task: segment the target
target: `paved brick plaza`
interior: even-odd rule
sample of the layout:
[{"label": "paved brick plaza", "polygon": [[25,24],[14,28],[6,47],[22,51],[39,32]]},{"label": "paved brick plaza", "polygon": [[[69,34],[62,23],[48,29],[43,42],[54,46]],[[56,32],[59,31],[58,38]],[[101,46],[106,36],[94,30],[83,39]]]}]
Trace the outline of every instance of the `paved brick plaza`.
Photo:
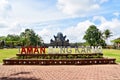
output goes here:
[{"label": "paved brick plaza", "polygon": [[120,80],[120,64],[115,64],[117,65],[88,65],[76,66],[72,65],[68,66],[64,65],[60,66],[27,66],[29,65],[25,66],[12,66],[0,65],[0,80]]}]

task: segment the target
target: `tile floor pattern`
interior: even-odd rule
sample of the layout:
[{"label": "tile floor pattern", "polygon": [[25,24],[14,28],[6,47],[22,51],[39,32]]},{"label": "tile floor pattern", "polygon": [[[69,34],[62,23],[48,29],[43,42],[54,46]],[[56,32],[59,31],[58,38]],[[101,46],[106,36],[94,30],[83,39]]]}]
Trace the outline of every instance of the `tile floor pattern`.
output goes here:
[{"label": "tile floor pattern", "polygon": [[48,66],[44,66],[36,65],[38,66],[30,65],[32,66],[28,65],[9,65],[11,66],[5,65],[0,65],[0,80],[120,80],[120,64],[117,64],[113,65],[84,65],[80,66],[70,65],[71,66],[67,65],[51,66],[52,65]]}]

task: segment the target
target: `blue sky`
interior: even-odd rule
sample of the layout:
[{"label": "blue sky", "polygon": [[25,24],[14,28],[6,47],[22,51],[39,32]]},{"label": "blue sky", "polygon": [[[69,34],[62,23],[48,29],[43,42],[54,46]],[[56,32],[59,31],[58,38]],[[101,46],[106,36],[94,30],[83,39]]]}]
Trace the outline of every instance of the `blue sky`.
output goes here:
[{"label": "blue sky", "polygon": [[106,30],[104,29],[110,29],[113,34],[113,35],[109,40],[108,42],[110,43],[110,40],[120,37],[120,4],[119,6],[120,0],[0,0],[0,36],[6,35],[9,34],[19,34],[27,28],[33,29],[33,30],[43,38],[44,42],[45,42],[49,43],[51,38],[53,39],[53,35],[56,35],[57,32],[61,32],[65,34],[63,35],[67,35],[67,39],[71,40],[69,41],[72,42],[83,42],[84,40],[82,39],[84,35],[87,28],[91,25],[95,25],[102,31]]}]

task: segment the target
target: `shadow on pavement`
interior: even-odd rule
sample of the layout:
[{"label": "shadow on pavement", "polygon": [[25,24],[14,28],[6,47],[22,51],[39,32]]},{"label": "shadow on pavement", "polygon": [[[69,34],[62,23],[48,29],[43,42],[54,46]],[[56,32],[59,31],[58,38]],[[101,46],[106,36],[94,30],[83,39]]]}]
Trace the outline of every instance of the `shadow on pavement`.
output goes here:
[{"label": "shadow on pavement", "polygon": [[[28,77],[30,74],[30,72],[17,72],[19,73],[15,73],[10,75],[6,77],[4,76],[5,77],[0,77],[0,80],[41,80],[43,79],[32,77]],[[21,75],[26,75],[27,73],[27,77],[18,76]]]},{"label": "shadow on pavement", "polygon": [[30,74],[30,72],[20,72],[12,74],[9,76],[16,76],[14,75],[24,74],[22,75],[26,74]]},{"label": "shadow on pavement", "polygon": [[37,79],[32,77],[28,78],[23,77],[25,78],[21,77],[1,77],[0,80],[43,80],[41,79]]}]

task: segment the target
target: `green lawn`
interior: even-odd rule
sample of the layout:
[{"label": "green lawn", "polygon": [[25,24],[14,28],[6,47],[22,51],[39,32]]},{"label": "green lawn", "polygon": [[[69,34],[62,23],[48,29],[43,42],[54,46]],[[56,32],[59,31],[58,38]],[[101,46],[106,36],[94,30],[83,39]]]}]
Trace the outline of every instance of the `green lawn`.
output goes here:
[{"label": "green lawn", "polygon": [[[0,63],[2,63],[2,60],[6,58],[8,58],[15,57],[18,52],[18,49],[0,49]],[[112,58],[116,58],[118,60],[116,60],[119,64],[120,62],[120,50],[110,49],[103,49],[104,58],[105,57]]]},{"label": "green lawn", "polygon": [[8,58],[15,57],[18,52],[18,49],[0,49],[0,63],[2,63],[2,60],[6,58]]},{"label": "green lawn", "polygon": [[104,57],[112,58],[116,58],[116,61],[120,63],[120,50],[110,49],[104,49],[103,51]]}]

